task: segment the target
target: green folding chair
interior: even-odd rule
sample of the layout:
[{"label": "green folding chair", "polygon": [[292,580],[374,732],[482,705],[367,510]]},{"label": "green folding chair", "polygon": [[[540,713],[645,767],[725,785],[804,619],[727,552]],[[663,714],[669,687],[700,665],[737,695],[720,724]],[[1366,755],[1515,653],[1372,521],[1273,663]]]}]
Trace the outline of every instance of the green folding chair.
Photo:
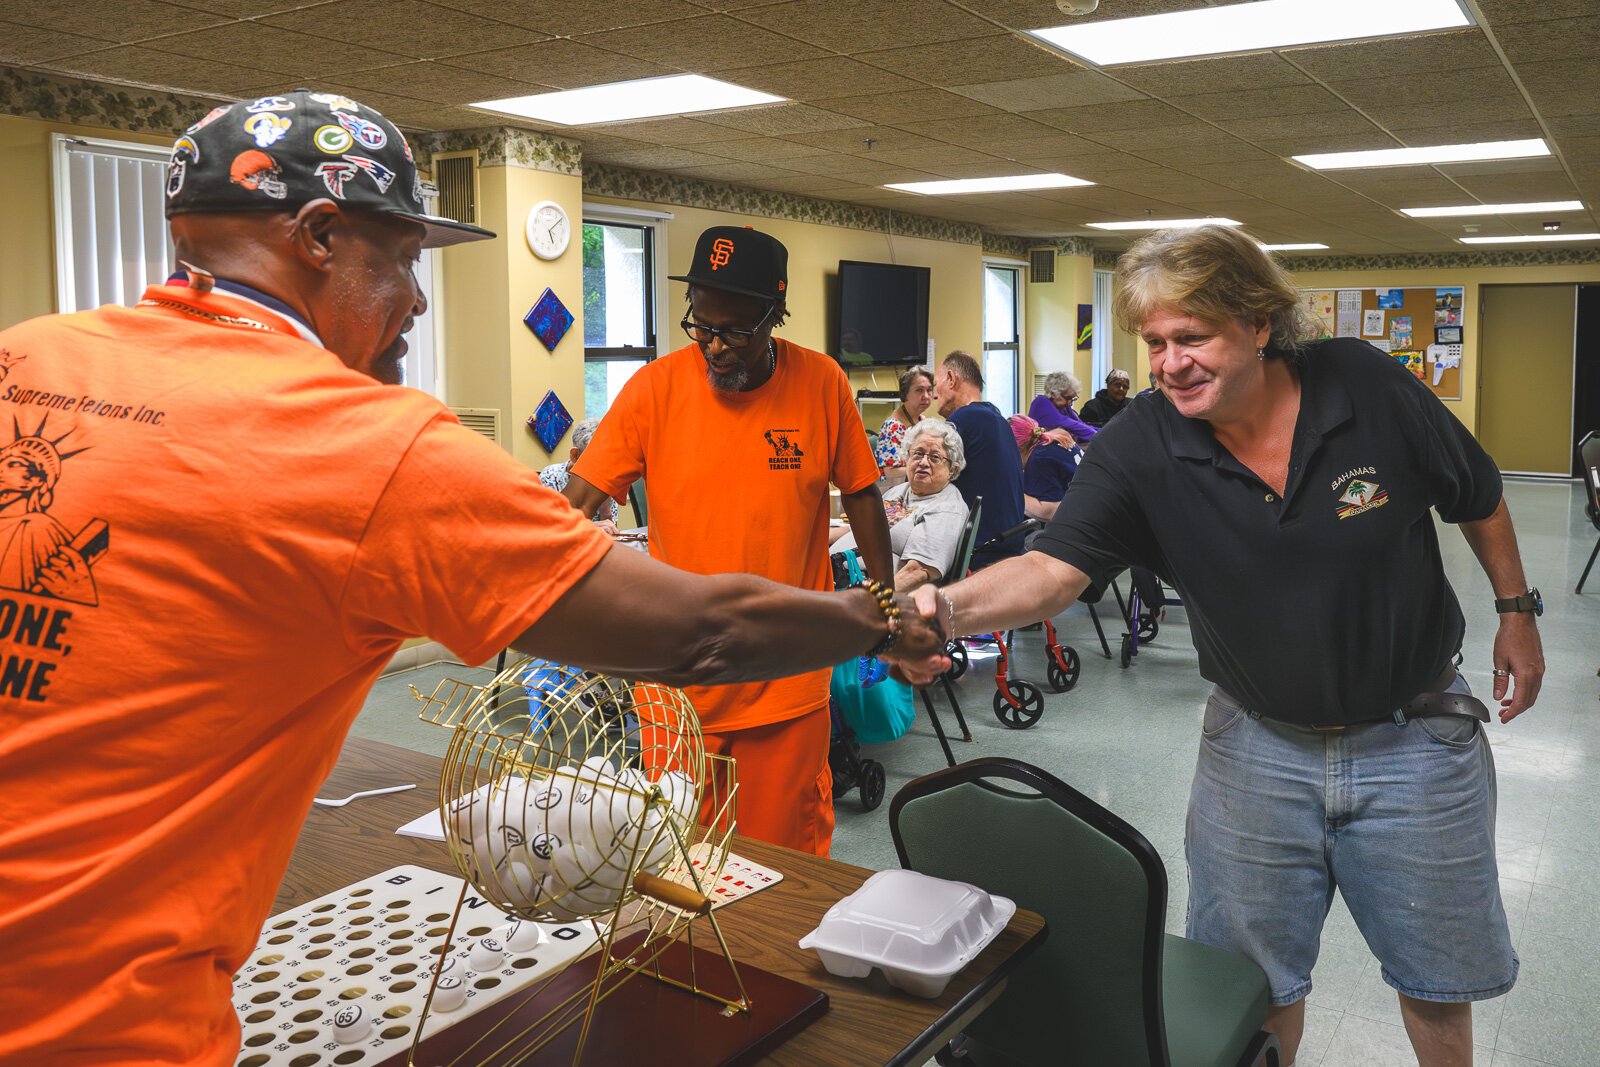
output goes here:
[{"label": "green folding chair", "polygon": [[1135,828],[1048,773],[1020,761],[987,757],[926,775],[906,784],[892,800],[889,823],[901,866],[934,876],[974,884],[1045,916],[1050,936],[1014,973],[1003,995],[939,1056],[942,1063],[969,1063],[977,1067],[1252,1067],[1281,1067],[1277,1036],[1263,1032],[1269,993],[1266,975],[1243,956],[1164,933],[1168,886],[1161,859]]}]

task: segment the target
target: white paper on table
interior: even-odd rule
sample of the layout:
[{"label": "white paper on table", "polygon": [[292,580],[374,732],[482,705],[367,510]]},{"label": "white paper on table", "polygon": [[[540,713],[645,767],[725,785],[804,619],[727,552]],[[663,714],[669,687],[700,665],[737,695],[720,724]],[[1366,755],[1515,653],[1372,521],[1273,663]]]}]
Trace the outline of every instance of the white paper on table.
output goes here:
[{"label": "white paper on table", "polygon": [[396,835],[408,836],[441,842],[445,840],[442,827],[441,811],[435,808],[402,826],[395,831]]}]

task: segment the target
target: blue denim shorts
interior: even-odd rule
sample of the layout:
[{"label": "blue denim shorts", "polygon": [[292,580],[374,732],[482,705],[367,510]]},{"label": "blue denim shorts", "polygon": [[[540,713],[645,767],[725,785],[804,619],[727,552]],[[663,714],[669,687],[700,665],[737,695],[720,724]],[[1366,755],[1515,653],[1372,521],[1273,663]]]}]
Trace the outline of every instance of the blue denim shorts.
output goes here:
[{"label": "blue denim shorts", "polygon": [[[1187,937],[1241,953],[1257,962],[1268,975],[1273,1006],[1293,1004],[1308,994],[1324,921],[1337,888],[1382,968],[1383,980],[1406,996],[1429,1001],[1473,1001],[1500,996],[1513,987],[1518,967],[1499,890],[1494,844],[1495,775],[1491,749],[1477,720],[1452,716],[1364,724],[1335,732],[1318,732],[1256,717],[1218,690],[1208,701],[1187,819],[1186,850],[1190,880]],[[1450,691],[1468,691],[1459,678]]]}]

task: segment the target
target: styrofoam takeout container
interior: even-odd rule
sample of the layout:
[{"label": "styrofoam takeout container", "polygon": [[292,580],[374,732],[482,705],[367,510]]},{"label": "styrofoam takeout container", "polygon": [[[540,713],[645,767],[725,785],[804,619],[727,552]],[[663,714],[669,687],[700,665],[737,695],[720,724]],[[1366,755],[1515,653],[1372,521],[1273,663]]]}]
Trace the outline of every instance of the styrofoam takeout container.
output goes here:
[{"label": "styrofoam takeout container", "polygon": [[881,968],[890,984],[913,995],[930,998],[940,996],[951,978],[980,953],[1005,927],[1017,909],[1014,901],[991,894],[969,884],[934,878],[910,870],[880,870],[868,878],[859,890],[830,907],[817,928],[799,941],[800,948],[816,949],[827,972],[844,977],[866,977],[874,967]]}]

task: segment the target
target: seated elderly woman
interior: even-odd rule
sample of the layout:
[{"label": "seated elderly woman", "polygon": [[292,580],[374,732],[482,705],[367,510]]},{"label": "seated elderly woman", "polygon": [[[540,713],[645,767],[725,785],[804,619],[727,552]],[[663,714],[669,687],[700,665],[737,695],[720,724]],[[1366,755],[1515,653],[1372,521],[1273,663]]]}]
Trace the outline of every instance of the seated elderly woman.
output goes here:
[{"label": "seated elderly woman", "polygon": [[1045,430],[1064,430],[1079,444],[1087,444],[1098,431],[1097,427],[1085,422],[1071,406],[1081,393],[1078,378],[1068,372],[1054,372],[1045,377],[1044,392],[1032,401],[1027,414]]},{"label": "seated elderly woman", "polygon": [[1024,415],[1013,415],[1009,420],[1023,466],[1024,511],[1029,517],[1047,522],[1053,519],[1080,464],[1083,453],[1079,446],[1064,447],[1052,439],[1034,419]]},{"label": "seated elderly woman", "polygon": [[[961,435],[951,423],[939,417],[925,417],[907,430],[903,445],[908,480],[884,493],[884,506],[890,531],[896,589],[903,591],[943,578],[954,564],[957,545],[969,509],[952,481],[966,465]],[[832,549],[837,552],[856,547],[852,532],[839,530]]]},{"label": "seated elderly woman", "polygon": [[1093,426],[1102,428],[1125,409],[1130,401],[1128,396],[1131,386],[1131,377],[1127,371],[1115,368],[1107,375],[1104,388],[1099,391],[1094,398],[1083,405],[1081,416],[1083,420]]},{"label": "seated elderly woman", "polygon": [[892,483],[898,483],[906,480],[904,443],[907,430],[917,424],[932,404],[934,393],[933,375],[926,368],[914,367],[900,376],[898,387],[900,402],[880,426],[875,451],[875,457],[885,479]]},{"label": "seated elderly woman", "polygon": [[[539,473],[540,483],[559,493],[565,488],[568,482],[570,469],[590,443],[600,423],[600,418],[586,418],[575,425],[572,432],[572,443],[567,460],[543,467]],[[607,499],[591,518],[609,533],[616,534],[619,514],[619,507],[616,501]]]}]

